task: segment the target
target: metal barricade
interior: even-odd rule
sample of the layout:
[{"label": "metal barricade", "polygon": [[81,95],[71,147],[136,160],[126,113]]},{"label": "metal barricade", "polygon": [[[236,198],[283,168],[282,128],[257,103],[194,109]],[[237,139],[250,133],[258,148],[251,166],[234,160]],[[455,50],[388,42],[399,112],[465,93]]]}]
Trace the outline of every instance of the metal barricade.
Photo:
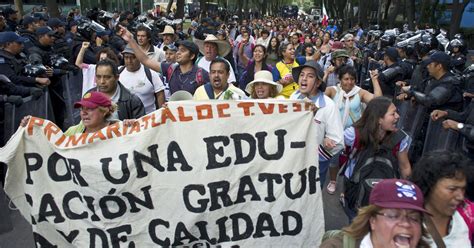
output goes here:
[{"label": "metal barricade", "polygon": [[77,124],[80,120],[80,111],[74,108],[74,103],[78,101],[82,98],[82,85],[83,77],[81,72],[74,74],[71,71],[69,74],[62,77],[63,91],[63,95],[65,103],[66,109],[66,113],[64,127],[66,129],[71,126]]},{"label": "metal barricade", "polygon": [[444,129],[442,125],[442,121],[435,121],[429,120],[428,126],[425,140],[423,150],[423,155],[431,151],[438,150],[458,150],[459,145],[460,141],[459,133],[450,129]]},{"label": "metal barricade", "polygon": [[3,129],[4,133],[4,142],[8,141],[11,136],[15,133],[20,123],[24,116],[30,115],[50,120],[54,122],[54,117],[48,89],[44,88],[44,93],[39,99],[33,100],[31,96],[23,98],[23,104],[17,107],[9,103],[4,103],[4,125]]}]

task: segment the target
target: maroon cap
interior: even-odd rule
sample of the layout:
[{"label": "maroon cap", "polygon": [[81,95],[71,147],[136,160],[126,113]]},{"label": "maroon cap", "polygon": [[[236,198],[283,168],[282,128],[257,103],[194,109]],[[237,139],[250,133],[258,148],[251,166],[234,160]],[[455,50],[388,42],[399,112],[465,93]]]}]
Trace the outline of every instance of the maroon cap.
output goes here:
[{"label": "maroon cap", "polygon": [[112,104],[110,98],[103,93],[99,92],[89,92],[91,93],[86,93],[81,100],[81,101],[75,103],[74,106],[76,108],[84,107],[91,108],[96,108],[100,106],[105,107],[110,107]]},{"label": "maroon cap", "polygon": [[424,202],[424,198],[421,189],[413,183],[409,181],[401,179],[384,179],[377,183],[371,192],[370,196],[369,203],[376,206],[384,208],[409,209],[424,212],[429,214],[423,206]]}]

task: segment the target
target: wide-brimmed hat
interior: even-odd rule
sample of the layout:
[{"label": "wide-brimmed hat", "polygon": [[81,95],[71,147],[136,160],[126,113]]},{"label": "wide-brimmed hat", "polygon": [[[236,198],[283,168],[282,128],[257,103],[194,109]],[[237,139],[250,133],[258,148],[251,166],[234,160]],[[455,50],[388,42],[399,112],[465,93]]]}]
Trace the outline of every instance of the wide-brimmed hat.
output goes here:
[{"label": "wide-brimmed hat", "polygon": [[246,92],[250,94],[254,93],[253,92],[253,88],[252,86],[256,83],[260,82],[265,83],[276,86],[277,90],[278,94],[279,93],[282,91],[283,87],[282,85],[277,83],[273,81],[273,77],[271,72],[266,70],[262,70],[255,73],[254,78],[254,80],[248,83],[245,89]]},{"label": "wide-brimmed hat", "polygon": [[162,32],[158,34],[162,35],[168,34],[175,35],[175,31],[172,26],[166,25],[163,31],[164,32]]},{"label": "wide-brimmed hat", "polygon": [[374,187],[371,192],[369,200],[369,204],[384,208],[408,209],[413,210],[419,211],[430,214],[424,207],[424,199],[423,194],[419,187],[413,183],[409,181],[401,179],[385,179],[378,182]]},{"label": "wide-brimmed hat", "polygon": [[218,49],[218,55],[222,57],[226,56],[231,50],[231,47],[229,42],[228,41],[220,40],[215,36],[211,34],[208,34],[205,40],[195,39],[195,42],[199,48],[199,51],[203,54],[205,54],[204,49],[204,44],[208,42],[210,43],[214,43],[217,45]]},{"label": "wide-brimmed hat", "polygon": [[94,91],[95,92],[86,93],[81,100],[75,103],[74,106],[76,108],[85,107],[93,109],[98,107],[100,106],[104,107],[108,107],[112,106],[112,103],[109,97],[103,93]]}]

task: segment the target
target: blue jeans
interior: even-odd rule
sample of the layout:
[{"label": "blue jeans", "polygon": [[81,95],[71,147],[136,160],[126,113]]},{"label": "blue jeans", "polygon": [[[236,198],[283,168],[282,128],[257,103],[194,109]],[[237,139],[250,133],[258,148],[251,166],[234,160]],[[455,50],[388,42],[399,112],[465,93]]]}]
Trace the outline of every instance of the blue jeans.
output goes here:
[{"label": "blue jeans", "polygon": [[328,161],[319,161],[319,170],[320,182],[321,190],[324,186],[324,185],[327,173],[331,160],[326,160]]}]

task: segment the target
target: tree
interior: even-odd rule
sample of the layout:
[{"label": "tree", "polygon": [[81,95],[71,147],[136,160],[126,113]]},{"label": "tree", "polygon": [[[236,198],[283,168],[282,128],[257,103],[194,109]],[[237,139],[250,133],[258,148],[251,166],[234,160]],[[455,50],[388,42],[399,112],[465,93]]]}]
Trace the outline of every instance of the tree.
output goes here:
[{"label": "tree", "polygon": [[200,6],[201,18],[207,17],[207,7],[206,0],[199,0]]},{"label": "tree", "polygon": [[415,26],[415,1],[410,0],[406,0],[406,9],[407,13],[406,14],[409,27],[410,30],[414,30]]},{"label": "tree", "polygon": [[174,0],[169,0],[166,11],[166,14],[169,14],[171,10]]},{"label": "tree", "polygon": [[471,1],[467,0],[453,0],[452,9],[452,15],[449,32],[451,39],[454,35],[459,32],[462,16],[466,7],[469,3]]},{"label": "tree", "polygon": [[60,16],[59,10],[58,8],[58,4],[56,0],[46,0],[46,3],[50,17],[54,17],[59,18]]},{"label": "tree", "polygon": [[23,6],[23,2],[20,0],[14,0],[15,6],[16,6],[16,10],[18,10],[18,14],[19,16],[23,16],[24,14]]},{"label": "tree", "polygon": [[176,14],[176,18],[184,18],[184,14],[185,0],[177,0],[177,7]]},{"label": "tree", "polygon": [[362,26],[363,27],[367,27],[368,25],[368,3],[367,5],[368,1],[366,0],[359,0],[359,6],[358,17],[358,21]]}]

